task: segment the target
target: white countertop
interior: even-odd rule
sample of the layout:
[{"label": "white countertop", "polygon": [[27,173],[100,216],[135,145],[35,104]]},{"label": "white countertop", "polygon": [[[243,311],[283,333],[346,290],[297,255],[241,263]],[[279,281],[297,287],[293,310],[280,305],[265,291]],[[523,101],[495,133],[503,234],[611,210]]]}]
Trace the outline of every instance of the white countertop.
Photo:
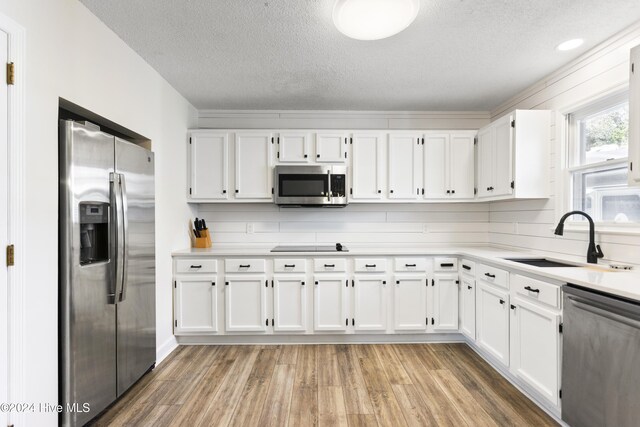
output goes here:
[{"label": "white countertop", "polygon": [[605,264],[597,265],[581,264],[581,267],[556,267],[546,268],[531,266],[506,260],[503,258],[528,257],[545,257],[549,259],[567,262],[573,264],[579,264],[574,262],[554,256],[546,256],[539,252],[516,251],[490,246],[387,246],[369,247],[348,245],[349,252],[270,252],[274,245],[264,246],[219,245],[213,248],[205,249],[187,249],[173,252],[173,257],[198,257],[202,256],[217,257],[227,256],[250,257],[261,256],[284,257],[298,256],[303,257],[386,256],[423,256],[446,255],[466,257],[510,270],[538,276],[556,281],[562,284],[570,283],[635,300],[640,301],[640,271],[629,271],[611,270]]}]

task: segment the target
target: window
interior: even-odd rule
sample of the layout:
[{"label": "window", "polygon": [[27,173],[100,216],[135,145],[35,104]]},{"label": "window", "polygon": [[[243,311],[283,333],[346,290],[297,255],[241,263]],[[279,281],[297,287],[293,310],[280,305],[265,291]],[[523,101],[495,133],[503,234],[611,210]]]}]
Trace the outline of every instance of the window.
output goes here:
[{"label": "window", "polygon": [[[571,182],[571,209],[586,211],[595,221],[617,223],[640,222],[640,189],[627,186],[627,173],[629,110],[628,95],[624,94],[600,100],[567,116],[569,144],[569,171]],[[574,220],[585,220],[574,216]]]}]

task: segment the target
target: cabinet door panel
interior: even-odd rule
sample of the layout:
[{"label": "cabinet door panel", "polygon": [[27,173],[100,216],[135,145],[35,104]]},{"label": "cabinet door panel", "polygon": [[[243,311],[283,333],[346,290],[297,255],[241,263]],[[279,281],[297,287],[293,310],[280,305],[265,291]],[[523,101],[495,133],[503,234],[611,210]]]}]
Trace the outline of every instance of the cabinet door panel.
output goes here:
[{"label": "cabinet door panel", "polygon": [[449,186],[451,191],[451,198],[457,198],[472,199],[474,196],[474,178],[475,174],[474,157],[474,135],[465,134],[453,134],[450,136],[449,149],[449,157],[448,164],[450,168],[449,175]]},{"label": "cabinet door panel", "polygon": [[409,200],[418,198],[419,189],[417,184],[418,160],[418,138],[414,135],[398,135],[390,134],[388,146],[388,167],[389,175],[388,179],[389,193],[388,197],[391,199],[402,199]]},{"label": "cabinet door panel", "polygon": [[629,165],[629,171],[628,182],[630,186],[637,186],[640,182],[640,126],[636,125],[640,122],[640,47],[637,46],[631,49],[630,57],[631,67],[630,65],[629,88],[629,123],[635,123],[629,127],[628,143]]},{"label": "cabinet door panel", "polygon": [[423,171],[424,199],[443,199],[448,197],[447,190],[450,190],[448,174],[449,164],[449,134],[427,134],[425,137],[424,150]]},{"label": "cabinet door panel", "polygon": [[203,134],[199,133],[193,134],[190,138],[190,199],[218,199],[222,200],[228,198],[228,187],[227,183],[228,169],[228,148],[229,138],[228,133],[213,133]]},{"label": "cabinet door panel", "polygon": [[383,142],[381,134],[354,134],[352,148],[352,166],[351,171],[352,181],[351,185],[352,191],[350,198],[357,200],[373,200],[382,198],[382,180],[381,176],[382,166],[382,150]]},{"label": "cabinet door panel", "polygon": [[477,175],[478,197],[489,197],[493,194],[490,189],[492,185],[493,175],[493,159],[494,135],[495,131],[493,126],[489,126],[480,130],[478,134],[478,142],[477,149],[478,153],[477,158]]},{"label": "cabinet door panel", "polygon": [[477,342],[483,349],[487,351],[495,358],[506,366],[509,366],[509,301],[508,294],[483,283],[480,280],[477,285],[476,302],[477,321],[476,324]]},{"label": "cabinet door panel", "polygon": [[427,300],[426,291],[427,285],[426,280],[426,276],[421,275],[415,276],[396,276],[394,288],[394,330],[412,330],[425,331],[427,326],[426,316],[427,318],[426,306]]},{"label": "cabinet door panel", "polygon": [[354,288],[355,307],[354,312],[355,326],[355,330],[385,330],[387,325],[387,317],[386,278],[377,276],[375,277],[361,277],[355,279]]},{"label": "cabinet door panel", "polygon": [[175,290],[175,306],[176,334],[183,332],[217,332],[218,328],[217,323],[217,293],[215,280],[210,279],[195,279],[177,280]]},{"label": "cabinet door panel", "polygon": [[274,331],[306,331],[306,285],[304,276],[276,276],[274,280],[273,296],[274,300]]},{"label": "cabinet door panel", "polygon": [[273,174],[271,164],[271,133],[237,133],[235,140],[235,199],[259,199],[272,200],[272,186]]},{"label": "cabinet door panel", "polygon": [[433,331],[458,331],[458,298],[459,292],[457,275],[443,275],[437,274],[434,278],[434,292],[433,297],[434,319]]},{"label": "cabinet door panel", "polygon": [[335,276],[331,277],[321,276],[316,276],[314,283],[314,329],[318,331],[345,331],[347,328],[347,279],[343,276]]},{"label": "cabinet door panel", "polygon": [[476,297],[475,280],[472,279],[463,275],[461,279],[460,304],[460,329],[463,334],[474,340],[476,339]]},{"label": "cabinet door panel", "polygon": [[494,160],[494,173],[493,186],[496,188],[490,193],[495,196],[512,194],[513,191],[511,187],[513,159],[512,150],[512,129],[511,124],[512,116],[506,116],[495,122],[495,137]]},{"label": "cabinet door panel", "polygon": [[279,134],[278,141],[278,151],[277,158],[279,162],[283,163],[292,162],[303,163],[309,161],[308,147],[310,138],[310,134],[305,132],[283,132]]},{"label": "cabinet door panel", "polygon": [[513,304],[515,308],[511,308],[511,370],[545,397],[554,405],[558,405],[559,377],[559,334],[558,330],[560,318],[558,314],[514,297]]},{"label": "cabinet door panel", "polygon": [[316,133],[316,162],[321,163],[345,163],[346,143],[346,136],[341,133]]},{"label": "cabinet door panel", "polygon": [[226,331],[266,331],[266,286],[265,288],[266,278],[264,275],[256,276],[247,275],[234,277],[227,276],[225,279],[225,305]]}]

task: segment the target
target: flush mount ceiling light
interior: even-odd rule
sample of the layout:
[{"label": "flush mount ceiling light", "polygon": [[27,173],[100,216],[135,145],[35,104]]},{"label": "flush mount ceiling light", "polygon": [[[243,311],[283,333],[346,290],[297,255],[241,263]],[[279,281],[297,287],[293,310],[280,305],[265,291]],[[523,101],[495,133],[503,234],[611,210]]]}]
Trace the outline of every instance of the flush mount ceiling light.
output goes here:
[{"label": "flush mount ceiling light", "polygon": [[574,49],[580,46],[584,43],[584,39],[575,38],[577,39],[572,39],[564,42],[560,44],[556,47],[557,50],[562,51],[566,51]]},{"label": "flush mount ceiling light", "polygon": [[416,19],[420,6],[420,0],[337,0],[333,9],[333,20],[335,25],[340,32],[351,38],[359,40],[377,40],[392,36],[404,30]]}]

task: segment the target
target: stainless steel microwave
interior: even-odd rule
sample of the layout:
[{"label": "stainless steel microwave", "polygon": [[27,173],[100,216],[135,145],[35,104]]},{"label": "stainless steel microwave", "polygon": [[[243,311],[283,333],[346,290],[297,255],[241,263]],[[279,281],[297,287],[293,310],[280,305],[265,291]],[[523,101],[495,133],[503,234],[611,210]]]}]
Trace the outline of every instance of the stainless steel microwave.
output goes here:
[{"label": "stainless steel microwave", "polygon": [[347,166],[331,165],[311,165],[289,166],[280,165],[275,167],[274,187],[275,203],[282,206],[317,207],[345,207],[348,203],[346,188]]}]

